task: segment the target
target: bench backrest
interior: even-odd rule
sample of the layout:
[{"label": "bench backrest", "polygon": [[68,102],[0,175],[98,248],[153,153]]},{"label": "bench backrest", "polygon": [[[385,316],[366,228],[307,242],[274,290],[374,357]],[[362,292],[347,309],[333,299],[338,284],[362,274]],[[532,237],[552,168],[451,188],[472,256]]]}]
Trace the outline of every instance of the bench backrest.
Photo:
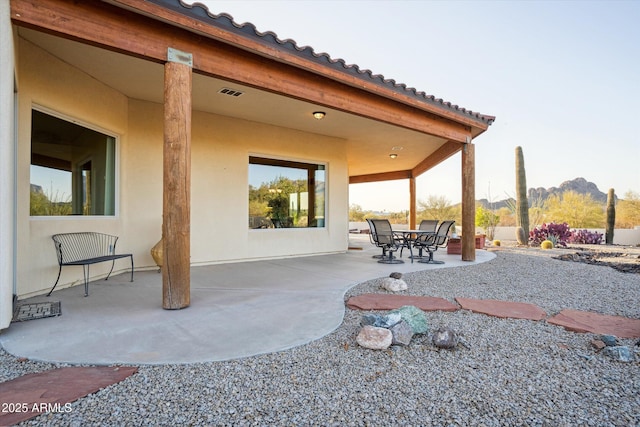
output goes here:
[{"label": "bench backrest", "polygon": [[59,265],[60,264],[111,255],[115,254],[115,248],[118,237],[106,234],[95,232],[79,232],[73,233],[56,234],[52,236],[55,246]]}]

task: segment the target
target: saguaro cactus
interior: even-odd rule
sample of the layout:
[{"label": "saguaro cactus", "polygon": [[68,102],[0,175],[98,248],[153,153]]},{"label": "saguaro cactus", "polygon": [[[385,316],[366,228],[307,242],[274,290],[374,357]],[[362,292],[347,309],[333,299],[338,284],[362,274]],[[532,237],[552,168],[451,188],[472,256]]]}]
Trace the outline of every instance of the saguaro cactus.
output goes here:
[{"label": "saguaro cactus", "polygon": [[607,200],[606,219],[605,244],[609,245],[613,244],[614,233],[615,219],[615,193],[613,187],[608,192]]},{"label": "saguaro cactus", "polygon": [[528,245],[529,224],[527,190],[523,151],[521,147],[517,146],[515,150],[516,154],[516,226],[516,237],[519,245]]}]

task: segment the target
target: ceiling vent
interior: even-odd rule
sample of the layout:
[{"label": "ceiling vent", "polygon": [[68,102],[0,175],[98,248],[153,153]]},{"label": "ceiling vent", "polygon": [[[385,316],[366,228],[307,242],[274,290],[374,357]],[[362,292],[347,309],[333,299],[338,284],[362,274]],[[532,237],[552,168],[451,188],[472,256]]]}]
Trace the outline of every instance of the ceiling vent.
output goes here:
[{"label": "ceiling vent", "polygon": [[244,92],[228,88],[223,88],[219,90],[218,93],[223,94],[234,97],[238,97],[244,94]]}]

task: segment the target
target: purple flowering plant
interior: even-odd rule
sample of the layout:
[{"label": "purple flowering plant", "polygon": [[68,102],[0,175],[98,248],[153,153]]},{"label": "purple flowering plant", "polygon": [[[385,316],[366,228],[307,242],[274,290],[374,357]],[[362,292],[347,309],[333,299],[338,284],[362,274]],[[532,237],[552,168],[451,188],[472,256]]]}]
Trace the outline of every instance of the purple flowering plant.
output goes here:
[{"label": "purple flowering plant", "polygon": [[540,226],[535,227],[529,234],[529,241],[531,245],[538,246],[545,240],[549,240],[553,242],[554,246],[560,245],[566,247],[571,236],[571,232],[568,223],[556,223],[552,222],[550,223],[544,223]]},{"label": "purple flowering plant", "polygon": [[585,229],[580,230],[573,230],[569,239],[569,243],[582,244],[602,244],[603,234],[596,232],[591,232]]}]

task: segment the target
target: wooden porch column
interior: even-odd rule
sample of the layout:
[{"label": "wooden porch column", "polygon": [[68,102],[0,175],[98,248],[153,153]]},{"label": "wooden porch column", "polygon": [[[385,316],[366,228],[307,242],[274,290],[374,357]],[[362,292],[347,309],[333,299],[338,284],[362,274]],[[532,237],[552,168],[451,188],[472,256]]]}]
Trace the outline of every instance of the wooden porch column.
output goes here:
[{"label": "wooden porch column", "polygon": [[462,261],[475,261],[476,257],[475,250],[475,147],[472,143],[469,137],[462,150],[462,240]]},{"label": "wooden porch column", "polygon": [[191,55],[169,49],[168,54],[168,61],[165,65],[164,92],[164,137],[163,160],[163,264],[162,269],[163,291],[163,309],[180,309],[190,306],[190,203],[191,159],[191,104],[192,78]]},{"label": "wooden porch column", "polygon": [[416,229],[417,204],[416,203],[416,178],[412,176],[409,179],[410,204],[409,223],[409,229]]}]

